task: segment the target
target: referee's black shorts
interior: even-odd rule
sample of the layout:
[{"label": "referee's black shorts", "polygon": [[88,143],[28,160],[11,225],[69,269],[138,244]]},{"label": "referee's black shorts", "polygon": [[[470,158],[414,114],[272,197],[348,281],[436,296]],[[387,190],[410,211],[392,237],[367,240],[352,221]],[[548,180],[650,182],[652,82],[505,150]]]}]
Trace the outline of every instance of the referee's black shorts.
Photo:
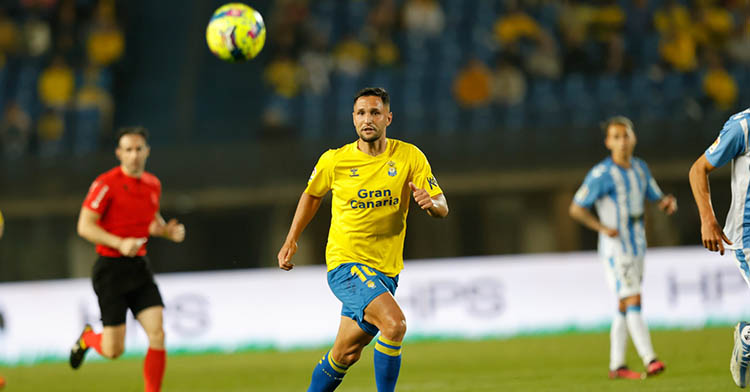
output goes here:
[{"label": "referee's black shorts", "polygon": [[137,256],[132,258],[124,257],[115,258],[100,256],[93,267],[92,277],[93,287],[98,299],[103,326],[113,326],[122,324],[126,322],[127,309],[131,310],[135,317],[141,311],[152,306],[164,306],[160,293],[154,279],[148,260],[145,256]]}]

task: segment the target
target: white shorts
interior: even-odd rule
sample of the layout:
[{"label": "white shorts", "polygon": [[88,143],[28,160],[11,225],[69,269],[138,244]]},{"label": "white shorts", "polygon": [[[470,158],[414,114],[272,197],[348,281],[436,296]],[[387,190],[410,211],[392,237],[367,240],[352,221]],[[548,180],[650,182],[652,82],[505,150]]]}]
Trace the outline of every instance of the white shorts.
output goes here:
[{"label": "white shorts", "polygon": [[602,257],[608,284],[620,299],[640,294],[643,277],[644,256],[613,256],[608,258]]},{"label": "white shorts", "polygon": [[735,250],[728,250],[732,255],[740,272],[746,283],[750,286],[750,264],[748,264],[748,260],[750,260],[750,249],[737,249]]}]

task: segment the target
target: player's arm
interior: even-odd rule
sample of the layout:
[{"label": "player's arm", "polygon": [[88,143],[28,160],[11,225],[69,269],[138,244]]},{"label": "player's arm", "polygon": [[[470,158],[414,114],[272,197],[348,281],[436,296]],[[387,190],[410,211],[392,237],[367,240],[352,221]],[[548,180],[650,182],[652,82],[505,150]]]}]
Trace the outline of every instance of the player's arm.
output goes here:
[{"label": "player's arm", "polygon": [[569,215],[575,220],[592,230],[605,234],[610,237],[616,237],[618,234],[618,229],[610,228],[602,224],[598,218],[588,209],[580,205],[574,201],[570,203],[569,211]]},{"label": "player's arm", "polygon": [[4,218],[2,214],[2,212],[0,212],[0,238],[4,237],[3,236],[4,230]]},{"label": "player's arm", "polygon": [[668,215],[671,215],[677,211],[677,199],[671,194],[663,196],[658,202],[658,208]]},{"label": "player's arm", "polygon": [[322,197],[313,196],[304,191],[299,200],[295,214],[285,241],[280,250],[277,257],[280,268],[287,271],[292,269],[295,265],[290,261],[297,250],[297,241],[302,232],[312,219],[316,213],[322,201]]},{"label": "player's arm", "polygon": [[178,243],[183,241],[185,237],[185,227],[174,218],[167,222],[165,220],[158,211],[157,211],[153,220],[149,227],[149,234],[152,236],[165,238]]},{"label": "player's arm", "polygon": [[79,216],[77,227],[78,235],[94,244],[99,244],[116,249],[123,255],[129,257],[134,257],[142,245],[146,242],[147,238],[120,237],[104,230],[98,223],[100,214],[86,207],[82,207]]},{"label": "player's arm", "polygon": [[702,242],[704,247],[711,251],[719,251],[723,256],[724,252],[724,242],[730,245],[732,245],[720,226],[717,221],[711,201],[710,188],[708,174],[716,168],[707,160],[704,152],[693,164],[689,172],[689,180],[691,188],[696,204],[698,208],[701,221],[701,228]]},{"label": "player's arm", "polygon": [[412,191],[415,202],[419,205],[421,209],[426,211],[430,216],[438,218],[443,218],[447,216],[449,212],[446,198],[442,193],[431,197],[426,189],[418,188],[412,181],[408,184]]}]

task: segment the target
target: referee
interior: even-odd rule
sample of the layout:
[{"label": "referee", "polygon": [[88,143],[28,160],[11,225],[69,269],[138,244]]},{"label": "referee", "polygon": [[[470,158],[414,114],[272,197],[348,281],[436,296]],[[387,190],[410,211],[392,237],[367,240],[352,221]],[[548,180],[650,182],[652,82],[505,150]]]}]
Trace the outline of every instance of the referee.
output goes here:
[{"label": "referee", "polygon": [[70,365],[74,370],[80,366],[88,349],[93,347],[100,355],[113,360],[123,354],[126,332],[126,313],[129,308],[144,329],[150,344],[145,358],[143,373],[146,392],[160,391],[166,362],[163,325],[163,302],[146,255],[146,245],[149,236],[160,236],[175,242],[183,242],[185,235],[185,227],[174,219],[166,223],[158,211],[161,192],[161,184],[157,177],[145,171],[145,166],[150,150],[148,143],[148,131],[141,127],[128,127],[120,130],[117,137],[116,155],[120,165],[100,175],[91,185],[80,212],[77,229],[80,236],[96,245],[96,251],[99,255],[92,272],[93,287],[98,299],[103,327],[102,333],[95,333],[90,325],[86,326],[71,350]]}]

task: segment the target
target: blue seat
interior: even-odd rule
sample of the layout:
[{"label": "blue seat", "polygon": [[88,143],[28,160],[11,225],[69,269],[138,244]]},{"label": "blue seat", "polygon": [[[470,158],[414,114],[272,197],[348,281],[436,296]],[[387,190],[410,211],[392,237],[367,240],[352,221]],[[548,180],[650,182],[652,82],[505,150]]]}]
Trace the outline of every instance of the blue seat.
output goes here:
[{"label": "blue seat", "polygon": [[598,112],[596,102],[587,88],[585,79],[582,74],[575,73],[567,76],[563,81],[563,101],[569,124],[575,127],[582,128],[590,126],[596,123]]}]

